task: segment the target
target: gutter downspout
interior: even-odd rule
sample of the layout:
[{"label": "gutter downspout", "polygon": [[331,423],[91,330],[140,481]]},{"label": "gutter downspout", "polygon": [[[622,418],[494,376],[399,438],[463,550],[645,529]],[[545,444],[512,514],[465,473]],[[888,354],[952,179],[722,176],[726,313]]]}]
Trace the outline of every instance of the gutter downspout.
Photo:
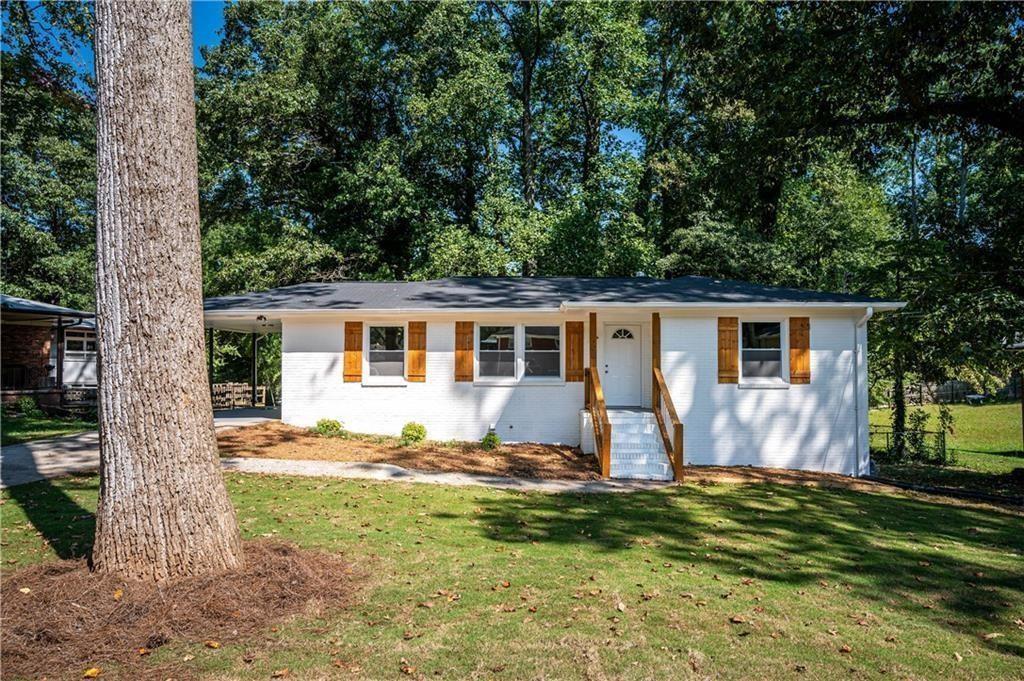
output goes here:
[{"label": "gutter downspout", "polygon": [[[859,341],[859,329],[863,328],[873,316],[874,308],[868,305],[863,316],[855,324],[854,344],[855,352],[854,380],[855,396],[855,442],[858,464],[857,478],[865,473],[870,474],[870,452],[865,461],[861,462],[862,444],[867,447],[869,443],[861,443],[863,435],[861,425],[862,411],[865,422],[867,418],[867,405],[861,405],[860,367],[863,360],[866,371],[866,357],[862,356],[862,350]],[[866,332],[865,335],[865,347],[863,351],[866,354]]]}]

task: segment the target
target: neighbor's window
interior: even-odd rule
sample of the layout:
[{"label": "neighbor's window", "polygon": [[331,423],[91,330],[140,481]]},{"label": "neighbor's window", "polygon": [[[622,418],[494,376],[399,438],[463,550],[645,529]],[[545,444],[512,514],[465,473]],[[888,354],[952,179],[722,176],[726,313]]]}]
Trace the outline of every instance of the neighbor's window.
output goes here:
[{"label": "neighbor's window", "polygon": [[91,332],[77,331],[65,331],[65,350],[69,357],[73,357],[86,358],[95,354],[97,349],[95,333]]},{"label": "neighbor's window", "polygon": [[369,326],[369,376],[404,376],[404,326]]},{"label": "neighbor's window", "polygon": [[743,322],[742,327],[742,374],[744,378],[776,378],[781,376],[782,366],[781,331],[781,322]]},{"label": "neighbor's window", "polygon": [[486,326],[480,325],[479,330],[479,377],[515,377],[515,326]]},{"label": "neighbor's window", "polygon": [[524,353],[525,365],[525,375],[535,377],[560,377],[560,326],[525,326],[525,349]]}]

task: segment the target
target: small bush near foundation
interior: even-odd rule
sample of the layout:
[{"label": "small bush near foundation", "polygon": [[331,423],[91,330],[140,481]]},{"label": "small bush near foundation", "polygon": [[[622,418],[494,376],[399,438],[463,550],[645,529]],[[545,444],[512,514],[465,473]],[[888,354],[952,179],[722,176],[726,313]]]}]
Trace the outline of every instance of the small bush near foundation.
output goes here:
[{"label": "small bush near foundation", "polygon": [[401,434],[401,440],[403,445],[407,445],[417,443],[422,441],[426,438],[427,432],[425,426],[419,423],[413,422],[408,422],[403,427]]},{"label": "small bush near foundation", "polygon": [[340,422],[334,419],[320,419],[313,430],[319,435],[323,437],[339,437],[345,434],[345,430]]},{"label": "small bush near foundation", "polygon": [[34,399],[28,396],[23,396],[16,399],[10,407],[10,411],[21,416],[38,418],[44,415],[42,410]]},{"label": "small bush near foundation", "polygon": [[485,450],[493,450],[502,444],[499,436],[492,431],[487,433],[481,440],[481,447]]}]

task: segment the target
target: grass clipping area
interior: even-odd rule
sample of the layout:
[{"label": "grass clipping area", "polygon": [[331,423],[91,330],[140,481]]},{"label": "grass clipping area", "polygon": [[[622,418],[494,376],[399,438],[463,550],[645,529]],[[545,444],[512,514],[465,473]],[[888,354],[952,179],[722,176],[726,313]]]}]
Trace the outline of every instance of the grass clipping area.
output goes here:
[{"label": "grass clipping area", "polygon": [[[27,567],[4,578],[0,594],[3,604],[2,646],[5,677],[38,678],[62,669],[77,678],[87,671],[112,664],[127,673],[160,647],[173,641],[202,643],[211,648],[258,637],[267,630],[270,623],[297,614],[345,606],[355,590],[352,566],[337,555],[301,549],[289,543],[263,540],[244,543],[245,567],[236,571],[176,581],[167,585],[126,581],[117,577],[91,573],[84,559],[53,562]],[[161,673],[175,672],[176,663],[172,661],[160,668]],[[152,666],[146,665],[146,674],[154,673]]]}]

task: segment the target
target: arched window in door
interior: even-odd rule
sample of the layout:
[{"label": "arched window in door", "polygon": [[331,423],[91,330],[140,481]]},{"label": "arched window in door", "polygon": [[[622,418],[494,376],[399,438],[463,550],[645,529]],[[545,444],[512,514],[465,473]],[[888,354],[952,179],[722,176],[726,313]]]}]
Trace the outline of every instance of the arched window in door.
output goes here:
[{"label": "arched window in door", "polygon": [[612,333],[612,339],[621,339],[630,340],[634,338],[634,336],[631,330],[624,328],[620,328]]}]

